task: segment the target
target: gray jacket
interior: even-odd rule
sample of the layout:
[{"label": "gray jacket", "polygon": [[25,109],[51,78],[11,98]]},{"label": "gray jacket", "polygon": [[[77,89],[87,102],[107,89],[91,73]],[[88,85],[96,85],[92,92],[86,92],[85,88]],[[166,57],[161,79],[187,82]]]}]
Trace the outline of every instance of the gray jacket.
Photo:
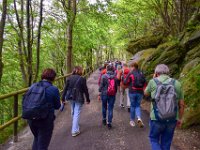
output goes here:
[{"label": "gray jacket", "polygon": [[102,95],[106,96],[107,95],[108,85],[108,78],[114,78],[115,80],[115,90],[117,93],[117,80],[114,72],[108,71],[106,74],[102,75],[102,77],[100,83],[99,92],[101,92],[101,96]]}]

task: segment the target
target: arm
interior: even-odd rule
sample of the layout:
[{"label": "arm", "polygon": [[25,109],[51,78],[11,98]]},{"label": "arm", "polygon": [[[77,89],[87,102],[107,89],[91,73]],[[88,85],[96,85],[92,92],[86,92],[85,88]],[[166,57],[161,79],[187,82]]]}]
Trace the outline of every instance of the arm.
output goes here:
[{"label": "arm", "polygon": [[86,80],[85,78],[81,79],[83,80],[83,88],[86,98],[87,103],[90,103],[89,92],[88,94],[88,89],[87,85]]},{"label": "arm", "polygon": [[123,83],[126,85],[130,83],[131,81],[131,77],[132,73],[130,71],[129,73],[125,79],[124,79]]},{"label": "arm", "polygon": [[54,109],[59,109],[61,105],[60,102],[60,96],[58,88],[55,88],[54,95]]},{"label": "arm", "polygon": [[62,98],[61,99],[63,103],[65,100],[65,96],[67,92],[69,84],[69,79],[67,79],[67,82],[65,86],[62,94]]},{"label": "arm", "polygon": [[184,112],[185,104],[184,105],[184,100],[180,100],[178,104],[179,106],[179,120],[182,120]]}]

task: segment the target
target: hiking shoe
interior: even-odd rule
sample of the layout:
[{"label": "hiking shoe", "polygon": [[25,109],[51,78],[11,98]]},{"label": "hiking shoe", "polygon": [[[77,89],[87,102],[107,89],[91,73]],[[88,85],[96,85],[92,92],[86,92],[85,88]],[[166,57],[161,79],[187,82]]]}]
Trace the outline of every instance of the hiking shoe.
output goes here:
[{"label": "hiking shoe", "polygon": [[126,109],[129,111],[127,112],[130,112],[130,108]]},{"label": "hiking shoe", "polygon": [[124,104],[121,104],[120,106],[121,108],[125,108]]},{"label": "hiking shoe", "polygon": [[80,133],[80,131],[77,131],[79,132],[72,133],[72,137],[75,137],[79,135]]},{"label": "hiking shoe", "polygon": [[102,123],[103,125],[107,125],[107,124],[106,120],[103,120]]},{"label": "hiking shoe", "polygon": [[130,125],[133,127],[135,127],[135,122],[134,121],[130,121]]},{"label": "hiking shoe", "polygon": [[140,128],[143,128],[144,126],[144,125],[141,119],[139,119],[138,118],[137,123]]},{"label": "hiking shoe", "polygon": [[108,128],[109,129],[113,128],[112,127],[111,123],[109,123],[107,124]]}]

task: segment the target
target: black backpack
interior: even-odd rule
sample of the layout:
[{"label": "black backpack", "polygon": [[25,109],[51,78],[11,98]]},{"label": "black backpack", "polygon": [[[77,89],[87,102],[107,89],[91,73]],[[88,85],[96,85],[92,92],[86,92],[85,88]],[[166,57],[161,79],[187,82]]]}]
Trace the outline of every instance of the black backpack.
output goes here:
[{"label": "black backpack", "polygon": [[135,90],[139,89],[143,89],[144,86],[146,82],[146,80],[143,73],[140,71],[135,71],[133,72],[134,78],[133,87],[132,85],[133,89],[137,89]]},{"label": "black backpack", "polygon": [[42,81],[41,82],[35,83],[27,92],[24,96],[23,98],[22,105],[22,118],[30,120],[39,120],[47,118],[48,114],[49,114],[49,110],[52,108],[52,104],[47,101],[46,96],[46,89],[52,85],[48,86],[44,85]]}]

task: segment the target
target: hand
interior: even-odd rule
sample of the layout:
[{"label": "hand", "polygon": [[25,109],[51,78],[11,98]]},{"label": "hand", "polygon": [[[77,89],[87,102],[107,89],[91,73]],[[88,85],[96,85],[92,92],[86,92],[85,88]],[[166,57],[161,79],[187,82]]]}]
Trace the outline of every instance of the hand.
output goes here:
[{"label": "hand", "polygon": [[180,128],[182,127],[182,120],[178,120],[177,123],[177,127]]},{"label": "hand", "polygon": [[154,73],[153,78],[156,78],[157,76],[157,74],[155,74]]},{"label": "hand", "polygon": [[99,94],[98,96],[98,100],[101,101],[101,98]]}]

